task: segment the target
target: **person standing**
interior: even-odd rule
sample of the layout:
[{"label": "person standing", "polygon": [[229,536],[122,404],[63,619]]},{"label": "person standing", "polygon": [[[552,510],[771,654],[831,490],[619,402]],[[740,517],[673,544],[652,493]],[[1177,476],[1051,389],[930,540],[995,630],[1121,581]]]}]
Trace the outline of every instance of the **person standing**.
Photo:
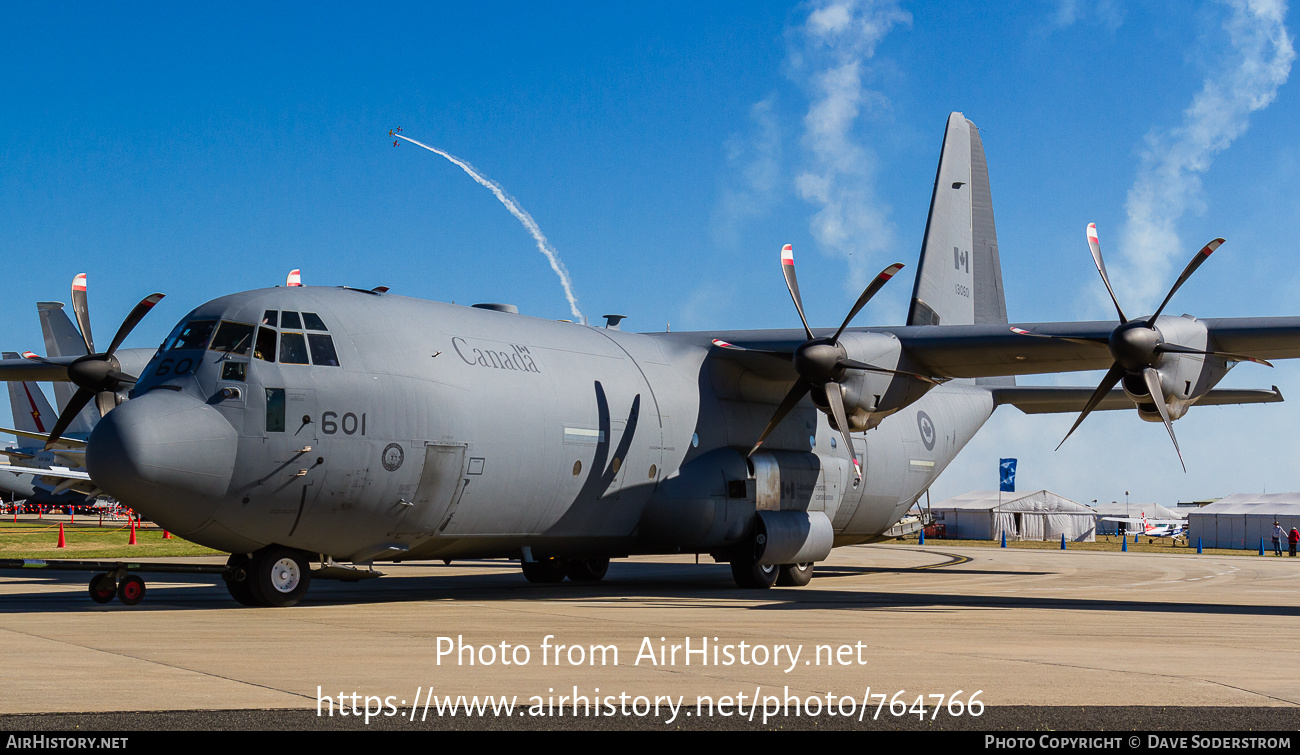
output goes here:
[{"label": "person standing", "polygon": [[1281,541],[1286,535],[1285,531],[1281,528],[1279,522],[1275,521],[1272,537],[1272,543],[1275,556],[1281,556]]},{"label": "person standing", "polygon": [[1300,530],[1293,526],[1289,534],[1289,555],[1293,558],[1296,554],[1297,544],[1300,543]]}]

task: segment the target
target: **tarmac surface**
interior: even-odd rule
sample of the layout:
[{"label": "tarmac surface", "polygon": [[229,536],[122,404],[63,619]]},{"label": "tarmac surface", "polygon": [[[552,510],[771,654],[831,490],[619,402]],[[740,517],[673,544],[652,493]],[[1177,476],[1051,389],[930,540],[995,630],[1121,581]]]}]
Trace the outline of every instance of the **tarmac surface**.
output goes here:
[{"label": "tarmac surface", "polygon": [[[91,602],[85,591],[89,573],[0,571],[0,645],[8,649],[0,673],[0,729],[404,728],[616,728],[1199,729],[1296,729],[1300,724],[1300,558],[947,547],[933,543],[837,548],[807,587],[751,591],[734,588],[728,567],[691,556],[619,559],[601,584],[527,584],[515,563],[504,561],[382,565],[387,577],[359,583],[314,581],[303,603],[288,609],[241,608],[212,575],[148,575],[145,601],[136,607]],[[506,698],[516,712],[450,719],[436,712],[445,695]]]}]

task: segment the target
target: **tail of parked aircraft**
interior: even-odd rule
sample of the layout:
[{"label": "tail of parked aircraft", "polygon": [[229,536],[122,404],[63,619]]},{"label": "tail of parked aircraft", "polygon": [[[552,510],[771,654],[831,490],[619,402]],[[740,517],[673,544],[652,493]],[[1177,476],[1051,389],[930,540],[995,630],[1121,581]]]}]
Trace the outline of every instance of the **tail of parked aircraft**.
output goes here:
[{"label": "tail of parked aircraft", "polygon": [[[944,137],[907,325],[964,325],[1008,322],[986,158],[977,127],[959,112],[949,115]],[[991,385],[1015,385],[1013,377],[979,379],[978,383]]]},{"label": "tail of parked aircraft", "polygon": [[[21,431],[33,433],[46,434],[51,430],[57,418],[47,398],[37,383],[9,381],[8,384],[14,428]],[[19,355],[14,352],[6,352],[1,355],[5,359],[18,359]]]}]

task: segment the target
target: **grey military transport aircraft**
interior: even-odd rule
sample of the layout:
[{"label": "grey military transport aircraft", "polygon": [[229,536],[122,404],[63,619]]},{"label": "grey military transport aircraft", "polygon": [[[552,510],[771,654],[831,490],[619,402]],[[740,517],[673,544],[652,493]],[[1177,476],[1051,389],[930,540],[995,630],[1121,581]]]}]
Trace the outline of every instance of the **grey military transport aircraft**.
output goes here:
[{"label": "grey military transport aircraft", "polygon": [[[281,606],[299,602],[312,578],[363,579],[376,561],[516,557],[530,582],[600,581],[611,559],[636,554],[697,553],[730,563],[736,583],[749,588],[806,584],[833,547],[877,540],[930,485],[1000,404],[1032,412],[1080,412],[1127,407],[1168,427],[1193,404],[1281,401],[1278,391],[1219,391],[1213,388],[1238,361],[1300,356],[1300,318],[1202,320],[1161,315],[1111,322],[1008,324],[985,157],[978,131],[959,112],[948,118],[907,326],[850,329],[849,322],[899,266],[881,272],[837,329],[812,329],[804,316],[789,246],[780,260],[802,329],[642,334],[620,331],[615,315],[602,328],[524,316],[508,305],[460,306],[401,297],[380,289],[280,287],[230,295],[202,304],[182,319],[137,378],[122,372],[111,353],[155,298],[133,311],[108,352],[69,360],[0,362],[0,378],[70,380],[79,387],[66,412],[134,383],[130,399],[105,414],[85,448],[88,472],[102,490],[184,538],[232,553],[224,574],[231,595],[243,604]],[[1015,374],[1108,369],[1098,388],[1016,387]],[[91,594],[110,599],[115,585],[129,586],[119,573],[96,575]],[[1105,278],[1099,247],[1093,257]]]}]

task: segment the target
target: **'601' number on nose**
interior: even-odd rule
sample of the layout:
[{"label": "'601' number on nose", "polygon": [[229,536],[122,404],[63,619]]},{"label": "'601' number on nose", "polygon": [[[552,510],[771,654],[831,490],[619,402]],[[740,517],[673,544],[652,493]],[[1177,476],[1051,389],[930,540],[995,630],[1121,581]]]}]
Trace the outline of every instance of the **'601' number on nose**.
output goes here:
[{"label": "'601' number on nose", "polygon": [[336,434],[341,430],[345,435],[366,435],[366,414],[344,413],[340,419],[338,413],[333,411],[327,411],[322,414],[321,421],[321,431],[326,434]]}]

